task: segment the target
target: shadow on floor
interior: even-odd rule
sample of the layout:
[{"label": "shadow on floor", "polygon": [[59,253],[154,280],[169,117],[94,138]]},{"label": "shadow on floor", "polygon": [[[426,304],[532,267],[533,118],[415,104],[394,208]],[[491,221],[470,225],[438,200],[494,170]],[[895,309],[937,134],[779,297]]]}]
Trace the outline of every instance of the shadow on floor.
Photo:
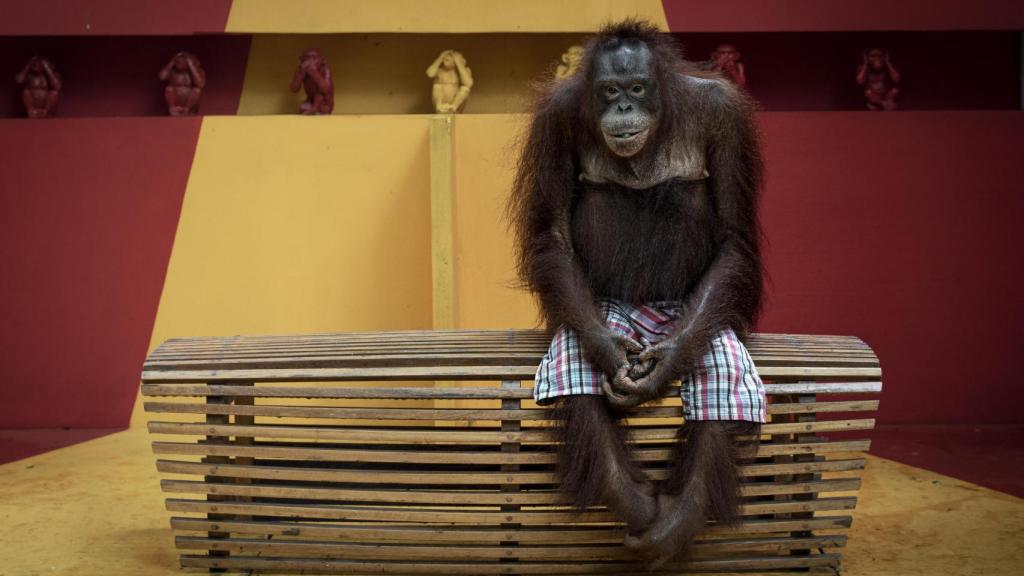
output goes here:
[{"label": "shadow on floor", "polygon": [[46,429],[0,429],[0,464],[11,462],[97,438],[122,430],[123,428],[72,429],[62,428]]},{"label": "shadow on floor", "polygon": [[871,432],[872,442],[870,453],[915,467],[919,467],[1019,497],[1024,498],[1024,425],[982,426],[892,425],[880,425]]}]

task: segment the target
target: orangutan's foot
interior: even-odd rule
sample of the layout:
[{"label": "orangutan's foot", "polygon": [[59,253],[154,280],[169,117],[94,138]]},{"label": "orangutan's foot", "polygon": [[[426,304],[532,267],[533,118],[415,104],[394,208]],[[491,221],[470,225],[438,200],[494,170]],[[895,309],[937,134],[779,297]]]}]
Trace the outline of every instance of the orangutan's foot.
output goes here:
[{"label": "orangutan's foot", "polygon": [[633,483],[626,492],[625,497],[620,499],[618,505],[610,505],[609,509],[626,523],[628,534],[642,534],[651,526],[658,514],[658,505],[655,488],[648,482],[643,483]]},{"label": "orangutan's foot", "polygon": [[642,558],[650,569],[657,569],[673,559],[684,556],[694,538],[705,525],[704,517],[683,502],[680,495],[659,494],[658,499],[658,510],[655,519],[647,530],[637,535],[627,535],[624,545]]}]

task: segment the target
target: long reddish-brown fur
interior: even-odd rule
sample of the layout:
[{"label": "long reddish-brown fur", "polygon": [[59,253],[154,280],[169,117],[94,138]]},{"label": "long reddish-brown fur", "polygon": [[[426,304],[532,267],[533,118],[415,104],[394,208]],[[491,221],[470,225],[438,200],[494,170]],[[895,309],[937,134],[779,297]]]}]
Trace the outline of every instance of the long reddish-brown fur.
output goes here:
[{"label": "long reddish-brown fur", "polygon": [[714,520],[723,525],[733,525],[739,521],[741,477],[738,465],[755,457],[759,443],[760,424],[744,422],[692,421],[685,424],[680,430],[678,440],[674,448],[669,477],[661,489],[661,496],[667,503],[662,509],[676,513],[671,522],[659,522],[641,538],[629,538],[626,545],[636,549],[655,567],[674,558],[685,559],[689,554],[694,537],[704,529],[707,520]]},{"label": "long reddish-brown fur", "polygon": [[[686,346],[671,360],[677,373],[686,373],[703,353],[714,334],[729,326],[742,335],[752,327],[760,310],[762,298],[761,235],[756,213],[762,167],[753,115],[754,105],[742,92],[723,81],[700,82],[700,91],[689,78],[710,76],[684,63],[672,39],[648,24],[628,21],[606,28],[587,43],[579,72],[570,78],[542,85],[534,105],[532,123],[525,137],[507,213],[516,238],[516,266],[523,285],[537,295],[543,319],[550,331],[565,323],[581,335],[588,360],[607,372],[615,370],[611,351],[593,337],[603,325],[595,303],[597,297],[614,297],[639,303],[652,296],[681,300],[685,309],[680,324],[690,326]],[[638,234],[622,235],[606,256],[608,262],[640,257],[649,273],[647,285],[676,288],[671,294],[646,294],[642,286],[627,286],[617,294],[595,292],[601,283],[588,275],[574,254],[572,238],[586,222],[570,222],[580,168],[580,149],[594,150],[607,155],[610,162],[626,162],[608,153],[602,141],[589,91],[595,54],[626,41],[642,41],[653,51],[660,96],[660,118],[656,132],[640,154],[653,154],[681,134],[706,150],[712,208],[717,217],[708,230],[681,226],[672,233],[713,240],[709,248],[706,242],[679,242],[680,250],[690,250],[685,259],[691,263],[691,273],[680,278],[677,270],[657,265],[658,253],[637,249]],[[646,230],[645,221],[623,222],[623,229]]]},{"label": "long reddish-brown fur", "polygon": [[[542,85],[533,107],[533,118],[524,140],[508,208],[509,221],[515,233],[517,269],[524,286],[537,295],[543,319],[551,331],[565,324],[579,335],[585,357],[609,376],[615,373],[621,357],[609,343],[596,300],[606,296],[640,304],[656,300],[677,300],[682,306],[671,355],[662,360],[661,378],[642,400],[658,395],[669,382],[690,371],[717,333],[729,327],[744,335],[752,328],[762,304],[761,235],[756,213],[762,168],[751,100],[736,88],[686,63],[671,38],[647,23],[629,20],[605,28],[587,43],[578,74]],[[632,459],[614,413],[600,396],[563,398],[553,416],[561,421],[562,441],[560,470],[563,488],[572,494],[578,507],[602,501],[625,520],[632,533],[627,542],[654,565],[665,562],[688,544],[709,517],[727,522],[736,519],[739,496],[734,422],[688,422],[682,429],[670,477],[658,498],[657,518],[651,518],[652,489]],[[645,156],[681,141],[700,150],[706,159],[708,204],[702,213],[680,218],[677,227],[668,229],[643,220],[642,212],[616,214],[615,229],[632,232],[615,235],[606,250],[596,251],[602,261],[581,261],[575,242],[609,234],[608,229],[588,230],[588,222],[571,218],[579,190],[582,151],[605,155],[608,163],[624,163],[605,149],[592,90],[595,57],[623,43],[644,43],[655,57],[653,73],[660,97],[652,107],[658,116],[657,127],[631,166],[645,166]],[[633,232],[658,230],[679,266],[664,265],[665,251],[650,250],[651,238]],[[613,274],[621,262],[632,265],[633,274],[618,277]]]},{"label": "long reddish-brown fur", "polygon": [[633,461],[626,443],[626,434],[618,423],[619,415],[612,413],[602,398],[595,396],[580,395],[563,398],[551,412],[551,418],[561,423],[556,429],[559,441],[559,476],[561,489],[572,497],[574,506],[581,511],[597,503],[605,504],[624,521],[631,530],[640,531],[653,521],[656,511],[654,488],[641,468]]}]

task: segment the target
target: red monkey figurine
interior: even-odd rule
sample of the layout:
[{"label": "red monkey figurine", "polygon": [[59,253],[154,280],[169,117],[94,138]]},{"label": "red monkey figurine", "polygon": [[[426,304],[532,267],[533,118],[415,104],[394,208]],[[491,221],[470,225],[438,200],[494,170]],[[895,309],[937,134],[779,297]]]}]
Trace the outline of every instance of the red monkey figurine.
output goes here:
[{"label": "red monkey figurine", "polygon": [[167,82],[164,92],[164,97],[168,107],[169,114],[173,116],[194,115],[198,110],[198,105],[201,94],[206,82],[206,74],[195,55],[187,52],[177,52],[159,73],[159,80]]},{"label": "red monkey figurine", "polygon": [[732,81],[736,86],[745,87],[746,83],[745,69],[744,64],[740,62],[741,55],[734,45],[728,44],[720,44],[711,55],[711,59],[712,69],[719,71],[728,79]]},{"label": "red monkey figurine", "polygon": [[16,81],[24,86],[22,93],[22,98],[28,118],[44,118],[54,115],[62,84],[60,76],[55,70],[51,62],[47,59],[37,55],[32,57],[16,76]]},{"label": "red monkey figurine", "polygon": [[300,63],[293,76],[290,87],[292,92],[297,92],[302,86],[305,90],[307,98],[300,106],[300,113],[308,115],[321,114],[331,114],[334,106],[334,87],[331,72],[324,57],[318,50],[308,49],[300,57]]},{"label": "red monkey figurine", "polygon": [[889,51],[877,48],[862,52],[862,63],[859,67],[856,78],[858,85],[865,86],[864,94],[867,108],[871,110],[882,110],[891,111],[896,109],[897,105],[895,100],[899,93],[897,85],[900,81],[900,74],[891,62]]}]

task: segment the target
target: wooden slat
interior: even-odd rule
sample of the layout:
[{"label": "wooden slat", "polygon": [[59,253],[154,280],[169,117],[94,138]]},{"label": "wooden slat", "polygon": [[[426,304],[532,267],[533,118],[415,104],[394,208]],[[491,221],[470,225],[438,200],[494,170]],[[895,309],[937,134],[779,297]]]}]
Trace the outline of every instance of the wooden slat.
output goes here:
[{"label": "wooden slat", "polygon": [[[329,407],[329,417],[350,420],[415,420],[446,421],[551,420],[548,411],[540,408],[508,410],[486,408],[472,409],[445,408],[437,409],[386,407]],[[877,410],[878,400],[828,403],[798,404],[791,405],[775,403],[768,406],[768,414],[827,412],[844,412]],[[305,407],[281,405],[265,405],[255,406],[248,404],[251,415],[238,411],[230,413],[257,416],[323,417],[319,416],[308,416]],[[682,418],[683,406],[663,406],[659,407],[642,407],[629,412],[629,418]],[[144,404],[148,412],[202,413],[196,404],[148,402]],[[317,407],[317,411],[324,412],[323,407]],[[243,410],[236,406],[233,410]]]},{"label": "wooden slat", "polygon": [[[301,447],[252,445],[254,446],[196,444],[192,443],[153,442],[154,454],[175,454],[199,456],[225,456],[259,458],[278,458],[324,462],[343,462],[417,464],[552,464],[557,461],[557,454],[551,451],[519,452],[510,454],[501,452],[465,451],[407,450],[386,448],[376,450],[364,449]],[[839,452],[864,452],[870,447],[870,440],[835,442],[812,442],[777,444],[762,443],[758,448],[758,456],[776,456],[784,454],[829,454]],[[634,459],[643,462],[668,460],[672,448],[644,448],[631,451]]]},{"label": "wooden slat", "polygon": [[[348,560],[404,560],[475,562],[508,559],[555,562],[576,561],[635,561],[635,556],[621,545],[557,547],[549,546],[459,546],[391,545],[285,540],[270,541],[259,539],[212,539],[197,537],[179,536],[175,539],[177,548],[187,550],[216,550],[260,556],[304,556],[344,558]],[[694,556],[698,558],[705,555],[750,552],[775,552],[813,548],[832,548],[845,546],[846,535],[829,535],[797,538],[747,538],[697,542],[693,547]]]},{"label": "wooden slat", "polygon": [[[198,346],[222,347],[267,344],[313,343],[378,342],[398,341],[403,342],[470,342],[493,341],[512,343],[535,340],[547,342],[551,337],[542,329],[488,330],[437,329],[376,332],[358,332],[288,335],[245,335],[174,338],[166,340],[159,348]],[[767,344],[795,346],[828,344],[864,348],[868,347],[863,341],[855,336],[755,333],[744,339],[748,346]]]},{"label": "wooden slat", "polygon": [[[552,440],[551,427],[509,432],[497,431],[490,427],[442,429],[406,426],[402,427],[360,427],[336,426],[332,433],[336,440],[348,442],[381,442],[419,444],[450,443],[548,442]],[[150,411],[166,413],[219,414],[238,414],[264,416],[284,416],[314,418],[335,418],[332,407],[298,407],[269,413],[259,410],[262,406],[218,406],[173,404],[166,406],[156,406]],[[868,430],[874,427],[875,419],[848,419],[801,423],[769,423],[761,426],[761,434],[784,434]],[[656,427],[652,426],[638,427],[628,429],[628,437],[633,440],[665,440],[675,438],[679,426]]]},{"label": "wooden slat", "polygon": [[[414,329],[378,332],[351,332],[286,335],[244,335],[210,336],[168,339],[163,345],[185,345],[205,343],[219,344],[227,342],[238,344],[249,342],[282,342],[353,341],[364,340],[374,341],[403,340],[424,341],[462,339],[473,341],[503,338],[513,340],[520,340],[528,338],[545,338],[545,331],[537,329],[494,330],[441,329],[433,330],[418,330]],[[777,334],[757,335],[762,338],[783,337],[787,339],[801,338],[801,335]],[[830,339],[847,339],[856,337],[825,336]],[[815,339],[823,338],[815,336]]]},{"label": "wooden slat", "polygon": [[[618,522],[616,516],[608,512],[544,511],[470,511],[399,507],[390,508],[362,506],[267,503],[212,502],[202,500],[166,499],[166,509],[173,512],[196,513],[236,514],[258,516],[355,521],[406,522],[432,524],[472,524],[497,525],[507,523],[527,525],[547,525],[559,523],[601,523]],[[836,497],[832,498],[821,498],[811,501],[790,501],[746,503],[740,505],[740,514],[744,516],[781,513],[847,510],[853,509],[856,503],[856,497]]]},{"label": "wooden slat", "polygon": [[[154,354],[249,351],[258,350],[266,351],[296,349],[329,349],[342,350],[358,348],[369,349],[401,345],[413,351],[446,346],[459,349],[464,346],[535,347],[542,352],[550,343],[552,337],[532,331],[476,332],[460,335],[449,335],[440,331],[431,330],[403,334],[389,332],[341,335],[333,338],[315,339],[287,336],[274,339],[230,338],[172,340],[166,341],[154,350]],[[870,351],[870,347],[857,338],[833,338],[817,336],[802,340],[777,340],[766,334],[755,334],[745,340],[746,348],[753,350],[790,350],[798,352],[820,350],[835,350],[854,352]]]},{"label": "wooden slat", "polygon": [[[145,370],[164,371],[205,369],[287,368],[292,367],[371,367],[392,365],[411,366],[447,365],[451,366],[522,365],[538,365],[540,357],[529,347],[506,348],[502,347],[465,347],[453,352],[451,347],[447,347],[413,353],[404,347],[396,346],[392,349],[328,351],[297,350],[289,353],[269,353],[261,351],[229,354],[213,353],[178,355],[160,355],[148,357],[145,366]],[[817,355],[808,357],[812,362]],[[871,359],[865,355],[857,358]]]},{"label": "wooden slat", "polygon": [[869,382],[815,382],[773,383],[765,384],[766,394],[771,395],[825,394],[856,394],[879,393],[882,389],[882,382],[876,381]]},{"label": "wooden slat", "polygon": [[[349,502],[370,502],[394,504],[468,505],[475,506],[520,505],[564,505],[568,503],[565,495],[557,491],[486,492],[475,490],[456,491],[377,489],[348,489],[305,487],[217,484],[182,480],[161,480],[161,486],[164,492],[180,494],[212,494],[254,497],[297,499],[330,500]],[[764,496],[768,495],[850,491],[857,490],[860,485],[860,478],[842,478],[826,480],[779,483],[757,483],[744,485],[741,489],[742,496]]]},{"label": "wooden slat", "polygon": [[[465,485],[538,484],[552,485],[557,483],[557,476],[552,472],[397,471],[391,470],[348,470],[335,467],[325,469],[288,466],[245,465],[157,460],[157,468],[160,472],[221,477],[248,478],[256,479],[385,484]],[[864,469],[864,459],[843,459],[822,461],[779,464],[749,464],[739,467],[740,474],[751,477],[791,473],[840,472]],[[665,470],[649,470],[648,475],[654,479],[665,479]]]},{"label": "wooden slat", "polygon": [[[363,542],[394,542],[483,544],[515,541],[524,544],[558,544],[603,543],[620,544],[624,536],[623,529],[580,525],[571,525],[552,528],[530,526],[513,529],[461,526],[442,527],[422,525],[386,525],[352,524],[346,525],[276,521],[249,521],[227,520],[214,522],[201,518],[171,517],[171,527],[176,530],[199,532],[220,531],[269,537],[296,537]],[[729,527],[710,525],[703,534],[711,536],[765,534],[795,531],[843,530],[851,527],[852,519],[848,516],[818,516],[813,518],[795,520],[759,519],[747,519]]]},{"label": "wooden slat", "polygon": [[[390,366],[355,368],[340,367],[334,368],[275,368],[187,370],[144,370],[141,379],[146,383],[247,381],[268,382],[307,381],[346,381],[369,380],[391,381],[400,380],[528,380],[535,376],[536,364],[495,366],[483,365],[448,366]],[[867,378],[878,378],[882,375],[879,367],[830,367],[768,366],[757,370],[764,379],[805,379],[859,380]]]},{"label": "wooden slat", "polygon": [[762,442],[758,448],[757,455],[768,457],[784,454],[830,454],[842,452],[867,452],[870,448],[871,442],[868,438],[858,440],[830,441],[796,442]]},{"label": "wooden slat", "polygon": [[[499,346],[467,345],[458,347],[447,345],[412,349],[398,344],[390,346],[367,348],[321,349],[297,348],[293,350],[180,353],[155,353],[146,359],[145,370],[165,371],[212,368],[238,369],[255,368],[320,367],[348,367],[396,365],[420,366],[439,365],[537,365],[545,350],[535,346]],[[768,349],[753,349],[750,355],[758,366],[796,365],[878,366],[878,358],[868,351]]]},{"label": "wooden slat", "polygon": [[[447,335],[440,331],[431,330],[412,333],[408,335],[387,332],[371,333],[363,336],[352,334],[326,339],[313,340],[291,336],[270,340],[220,338],[204,341],[193,339],[175,341],[169,340],[156,348],[153,353],[186,352],[195,352],[287,349],[291,348],[310,349],[334,348],[340,350],[351,348],[388,347],[400,344],[416,350],[442,346],[460,347],[464,346],[547,347],[550,343],[551,337],[542,333],[519,330],[492,333],[484,331],[465,335]],[[864,342],[854,338],[833,338],[817,336],[799,341],[774,339],[768,334],[755,334],[744,340],[748,349],[762,350],[781,349],[802,351],[820,349],[837,349],[845,351],[863,351],[871,349]]]},{"label": "wooden slat", "polygon": [[[269,354],[263,351],[229,354],[213,352],[204,354],[171,356],[165,355],[151,356],[146,362],[146,370],[196,370],[209,369],[302,368],[416,366],[537,366],[544,351],[496,349],[463,349],[453,352],[451,348],[413,353],[399,346],[389,352],[374,349],[335,351],[313,354],[307,349],[297,349],[293,352]],[[877,359],[869,355],[845,356],[839,353],[830,352],[802,355],[787,353],[774,353],[751,355],[759,369],[769,366],[843,366],[847,367],[878,366]]]},{"label": "wooden slat", "polygon": [[[164,384],[144,384],[141,389],[144,396],[246,396],[292,398],[369,399],[413,400],[422,399],[529,399],[533,397],[532,388],[509,389],[482,387],[439,388],[421,387],[402,387],[264,386],[206,385],[168,383]],[[819,383],[765,383],[766,395],[819,394],[845,394],[878,393],[882,388],[882,382],[823,382]],[[680,397],[680,386],[670,386],[665,393],[666,398]]]},{"label": "wooden slat", "polygon": [[[183,555],[180,560],[183,567],[266,570],[271,571],[300,571],[305,573],[358,574],[525,574],[616,574],[620,576],[651,574],[643,566],[635,563],[496,563],[408,562],[377,562],[329,559],[273,559],[240,556],[221,558],[203,556]],[[805,557],[776,556],[696,560],[685,565],[668,565],[663,570],[670,571],[690,570],[701,571],[773,570],[799,568],[838,567],[839,554],[817,554]]]},{"label": "wooden slat", "polygon": [[[477,421],[524,420],[538,421],[548,419],[546,411],[538,409],[503,410],[499,409],[465,409],[379,408],[270,405],[259,405],[250,407],[231,407],[229,413],[259,416],[313,418],[327,418],[353,420],[378,420]],[[146,402],[146,411],[157,413],[180,413],[203,414],[205,410],[201,404]],[[682,407],[657,407],[638,410],[635,417],[661,418],[682,417]]]},{"label": "wooden slat", "polygon": [[[394,343],[337,347],[295,346],[284,348],[272,348],[195,351],[155,351],[146,359],[146,368],[153,370],[169,370],[185,368],[199,368],[206,364],[217,364],[243,366],[247,363],[260,364],[265,367],[278,362],[315,362],[362,366],[377,365],[386,360],[406,364],[426,364],[431,361],[441,364],[464,363],[495,363],[494,358],[507,358],[509,364],[518,364],[524,361],[538,363],[548,344],[520,344],[512,345],[472,343],[415,345],[412,349],[408,343]],[[755,347],[750,352],[757,365],[797,364],[878,365],[877,357],[869,350],[855,350],[772,348]]]},{"label": "wooden slat", "polygon": [[[167,343],[182,343],[212,341],[217,342],[225,340],[241,341],[305,340],[364,339],[374,340],[391,338],[406,339],[411,336],[428,340],[433,339],[464,338],[475,340],[491,337],[522,338],[534,336],[544,337],[546,333],[543,329],[444,329],[428,330],[416,329],[379,332],[350,332],[310,333],[291,335],[269,334],[247,335],[207,336],[167,339]],[[828,341],[861,342],[857,336],[778,333],[754,333],[747,338],[752,340],[794,342],[803,341]]]},{"label": "wooden slat", "polygon": [[[154,351],[144,369],[143,380],[147,382],[172,381],[222,381],[236,379],[255,380],[267,382],[292,380],[423,379],[525,379],[530,377],[549,340],[542,331],[407,331],[403,332],[323,335],[209,338],[167,341]],[[753,335],[746,342],[763,376],[770,378],[821,378],[852,379],[878,376],[877,360],[866,345],[857,338],[778,335]]]},{"label": "wooden slat", "polygon": [[879,404],[879,400],[859,400],[855,401],[819,402],[797,403],[774,402],[769,404],[767,411],[768,415],[778,414],[801,413],[805,414],[812,413],[825,413],[871,411],[877,411]]},{"label": "wooden slat", "polygon": [[[414,355],[439,352],[458,353],[465,351],[517,351],[541,356],[550,344],[550,338],[534,338],[509,342],[498,339],[456,339],[423,341],[410,338],[391,340],[332,342],[291,342],[260,344],[186,345],[159,347],[150,356],[155,359],[219,357],[226,358],[260,354],[271,357],[296,356],[312,352],[318,355],[346,354],[350,352],[373,353],[394,353]],[[772,343],[759,340],[748,341],[746,346],[756,357],[765,354],[791,355],[800,357],[817,354],[835,354],[847,357],[873,357],[870,347],[853,344],[819,342],[797,343]]]},{"label": "wooden slat", "polygon": [[[537,367],[543,354],[518,349],[486,348],[468,348],[453,352],[448,349],[413,354],[407,350],[397,349],[370,352],[348,351],[341,353],[314,353],[307,350],[286,354],[269,355],[262,352],[235,354],[229,357],[219,354],[173,356],[163,355],[149,357],[143,369],[152,372],[169,372],[195,370],[219,370],[326,368],[377,368],[391,366],[415,367],[446,366],[462,367],[488,366]],[[866,368],[879,366],[877,358],[868,353],[846,353],[830,351],[792,353],[781,351],[752,353],[751,357],[758,367],[777,371],[779,367],[825,367]]]}]

